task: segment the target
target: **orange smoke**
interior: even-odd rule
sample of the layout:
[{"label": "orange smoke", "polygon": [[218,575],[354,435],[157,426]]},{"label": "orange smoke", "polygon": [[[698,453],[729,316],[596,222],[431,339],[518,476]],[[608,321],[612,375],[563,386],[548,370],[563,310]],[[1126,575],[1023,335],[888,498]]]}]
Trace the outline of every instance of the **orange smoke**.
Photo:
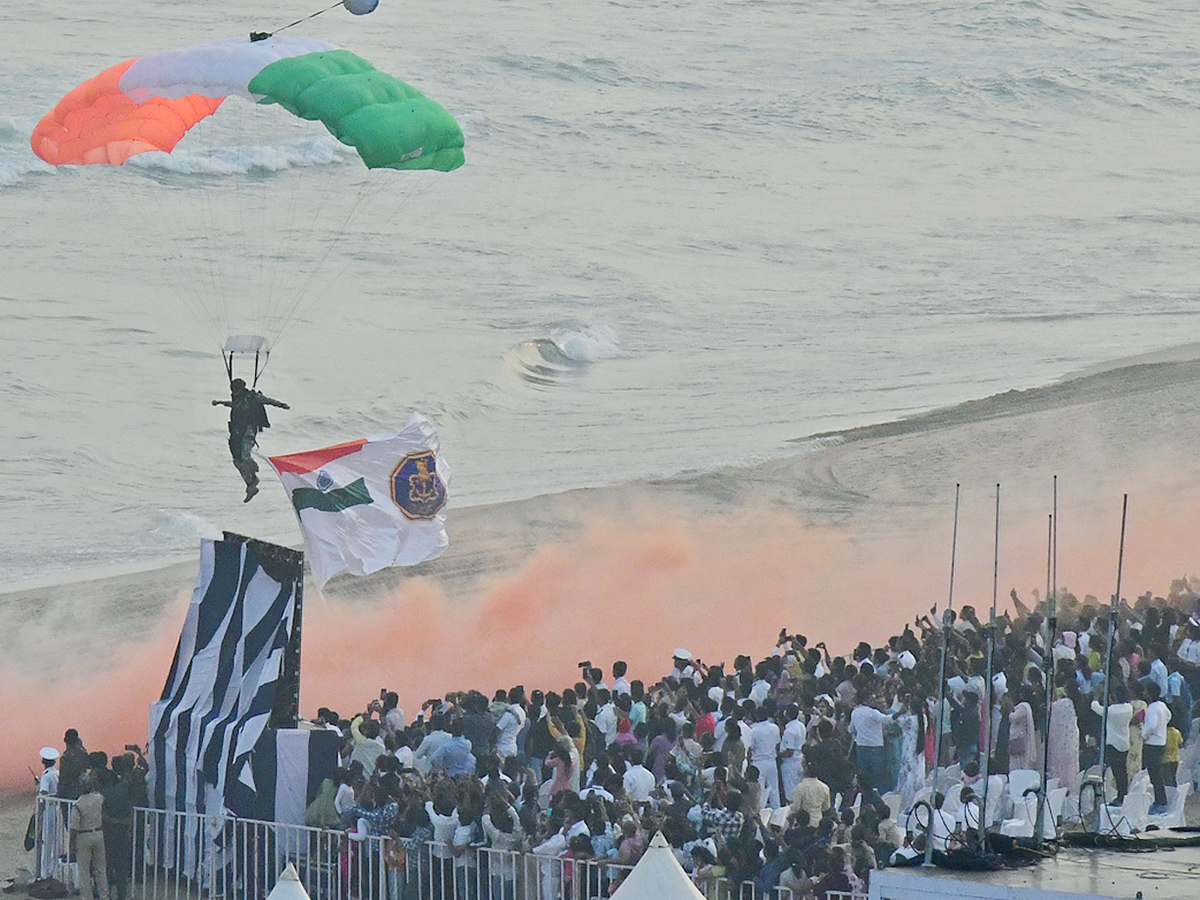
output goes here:
[{"label": "orange smoke", "polygon": [[[699,517],[658,509],[592,520],[577,540],[539,548],[518,569],[476,589],[474,598],[450,600],[434,580],[415,579],[369,606],[346,604],[311,593],[305,610],[302,711],[311,717],[322,704],[348,716],[387,687],[398,691],[410,717],[426,698],[472,687],[488,693],[517,684],[556,691],[577,681],[577,662],[588,659],[608,672],[613,659],[628,660],[631,676],[652,684],[667,672],[672,648],[682,645],[707,662],[731,662],[739,652],[756,657],[768,654],[781,627],[828,643],[835,652],[845,652],[861,639],[879,643],[934,603],[944,606],[948,591],[953,502],[953,487],[938,508],[904,506],[859,513],[845,528],[807,526],[790,511],[751,509]],[[154,636],[48,684],[26,673],[0,669],[0,701],[10,727],[0,730],[0,788],[11,791],[31,783],[27,765],[37,766],[36,751],[44,742],[59,746],[64,728],[77,727],[89,749],[119,750],[124,744],[145,742],[147,707],[161,690],[182,622],[181,604],[175,604]],[[1114,587],[1121,495],[1083,502],[1063,490],[1058,583],[1082,597],[1088,591],[1106,599]],[[1189,537],[1192,505],[1177,497],[1170,505],[1133,500],[1123,594],[1130,598],[1149,588],[1164,593],[1171,579],[1183,575],[1195,552]],[[1000,594],[1002,610],[1013,585],[1028,603],[1033,589],[1044,588],[1047,492],[1038,484],[1039,495],[1008,497],[1002,514]],[[992,594],[994,484],[965,485],[958,545],[955,604],[972,603],[984,616]]]},{"label": "orange smoke", "polygon": [[26,668],[18,671],[7,664],[0,665],[0,709],[5,710],[8,726],[0,730],[0,793],[30,792],[34,783],[30,768],[40,774],[39,749],[48,745],[63,750],[63,734],[70,727],[78,729],[87,749],[119,754],[127,743],[145,744],[149,704],[160,696],[173,655],[190,591],[182,592],[151,635],[137,645],[128,644],[113,649],[106,658],[98,647],[94,658],[67,665],[67,674],[54,679],[40,678]]}]

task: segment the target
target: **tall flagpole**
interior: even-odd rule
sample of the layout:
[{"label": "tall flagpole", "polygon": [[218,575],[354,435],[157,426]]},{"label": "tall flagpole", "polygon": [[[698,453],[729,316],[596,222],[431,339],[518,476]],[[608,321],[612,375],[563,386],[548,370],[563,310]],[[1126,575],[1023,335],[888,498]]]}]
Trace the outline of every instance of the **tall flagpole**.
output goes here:
[{"label": "tall flagpole", "polygon": [[1056,602],[1057,586],[1057,528],[1058,524],[1057,501],[1057,477],[1055,474],[1053,485],[1053,510],[1050,520],[1050,532],[1048,554],[1048,577],[1053,578],[1048,600],[1047,637],[1045,663],[1045,719],[1043,739],[1043,754],[1035,829],[1035,841],[1038,848],[1042,847],[1047,791],[1048,769],[1048,758],[1050,738],[1051,708],[1054,702],[1055,664],[1053,650],[1057,627]]},{"label": "tall flagpole", "polygon": [[[937,794],[943,729],[943,710],[945,699],[945,671],[949,638],[954,619],[953,604],[953,597],[956,551],[961,485],[956,483],[954,519],[948,603],[942,621],[941,635],[942,639],[940,656],[934,748],[935,752],[933,788],[934,798]],[[936,809],[931,796],[929,825],[927,830],[924,866],[932,866],[934,819],[939,810]]]},{"label": "tall flagpole", "polygon": [[1116,589],[1110,605],[1104,676],[1103,701],[1103,712],[1101,724],[1099,765],[1100,769],[1100,777],[1099,800],[1096,813],[1096,833],[1100,831],[1100,806],[1106,803],[1105,781],[1108,707],[1110,700],[1110,686],[1112,670],[1112,655],[1118,618],[1118,610],[1120,599],[1128,497],[1127,492],[1123,498]]},{"label": "tall flagpole", "polygon": [[990,768],[990,757],[993,751],[993,728],[992,715],[993,693],[993,670],[997,616],[1000,491],[1001,486],[997,483],[996,492],[993,591],[992,603],[987,634],[987,649],[985,694],[986,704],[985,744],[982,763],[982,773],[983,789],[979,825],[979,844],[981,853],[987,853],[987,831],[988,825],[987,808]]}]

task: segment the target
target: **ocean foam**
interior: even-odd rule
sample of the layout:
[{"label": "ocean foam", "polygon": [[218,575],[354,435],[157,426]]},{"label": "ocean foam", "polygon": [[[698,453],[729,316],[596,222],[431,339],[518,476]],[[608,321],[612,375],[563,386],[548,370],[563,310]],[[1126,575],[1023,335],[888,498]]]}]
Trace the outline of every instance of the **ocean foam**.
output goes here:
[{"label": "ocean foam", "polygon": [[574,362],[588,363],[600,360],[620,357],[622,353],[614,331],[610,328],[600,326],[585,328],[581,330],[557,331],[551,332],[550,338],[565,358]]},{"label": "ocean foam", "polygon": [[196,174],[222,176],[277,172],[289,169],[340,164],[349,160],[355,154],[330,136],[322,136],[298,142],[281,145],[256,145],[221,147],[200,151],[150,152],[131,157],[125,165],[135,168],[190,175]]}]

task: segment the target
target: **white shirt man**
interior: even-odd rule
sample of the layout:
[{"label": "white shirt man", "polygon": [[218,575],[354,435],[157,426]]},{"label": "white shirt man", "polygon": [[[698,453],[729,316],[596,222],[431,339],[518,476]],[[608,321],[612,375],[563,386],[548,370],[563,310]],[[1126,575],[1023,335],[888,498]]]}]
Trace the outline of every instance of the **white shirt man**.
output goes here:
[{"label": "white shirt man", "polygon": [[1165,698],[1169,696],[1169,683],[1168,685],[1169,674],[1165,665],[1161,659],[1156,658],[1151,662],[1150,669],[1150,678],[1160,687],[1160,696]]},{"label": "white shirt man", "polygon": [[[58,861],[61,818],[52,806],[47,806],[41,821],[41,871],[44,877],[53,874]],[[56,748],[46,747],[41,750],[41,759],[44,770],[38,781],[37,792],[39,796],[54,797],[58,794],[59,772],[56,766],[60,753]]]},{"label": "white shirt man", "polygon": [[1192,637],[1188,637],[1183,640],[1178,648],[1177,655],[1179,659],[1193,666],[1200,666],[1200,641]]},{"label": "white shirt man", "polygon": [[625,791],[631,801],[635,803],[642,803],[649,802],[655,786],[655,775],[643,765],[639,764],[628,767],[622,779]]},{"label": "white shirt man", "polygon": [[807,731],[804,724],[798,716],[787,722],[782,735],[779,751],[781,759],[780,766],[782,782],[782,799],[790,799],[796,786],[802,777],[802,765],[801,752],[807,737]]},{"label": "white shirt man", "polygon": [[[1127,752],[1130,748],[1130,727],[1133,714],[1132,704],[1128,702],[1113,703],[1107,708],[1106,741],[1107,745],[1120,752]],[[1105,709],[1098,700],[1093,700],[1090,707],[1098,716],[1104,715]]]},{"label": "white shirt man", "polygon": [[614,663],[613,670],[614,679],[612,689],[612,696],[620,695],[631,696],[631,684],[626,677],[626,668],[624,662]]},{"label": "white shirt man", "polygon": [[610,700],[598,709],[594,721],[597,727],[603,734],[606,746],[611,746],[617,738],[619,717],[615,706]]},{"label": "white shirt man", "polygon": [[882,748],[884,744],[884,726],[892,721],[891,716],[871,706],[864,704],[860,704],[854,708],[851,714],[849,730],[859,747],[874,748]]},{"label": "white shirt man", "polygon": [[761,678],[754,681],[749,692],[749,699],[753,701],[756,707],[761,707],[769,694],[771,686],[766,680]]},{"label": "white shirt man", "polygon": [[760,718],[751,728],[747,748],[747,755],[750,761],[759,771],[759,782],[763,789],[763,807],[778,808],[781,804],[777,759],[778,751],[781,740],[781,733],[778,725],[761,713]]},{"label": "white shirt man", "polygon": [[517,704],[512,704],[505,711],[497,722],[496,752],[502,761],[518,754],[517,738],[527,719],[525,711]]},{"label": "white shirt man", "polygon": [[431,855],[439,859],[449,859],[453,856],[451,848],[460,825],[457,809],[453,809],[449,814],[441,814],[436,810],[432,801],[427,801],[425,807],[433,829],[433,838],[434,844],[431,850]]},{"label": "white shirt man", "polygon": [[1162,700],[1157,699],[1146,708],[1142,731],[1143,744],[1157,746],[1164,746],[1166,742],[1166,731],[1171,715],[1168,707]]}]

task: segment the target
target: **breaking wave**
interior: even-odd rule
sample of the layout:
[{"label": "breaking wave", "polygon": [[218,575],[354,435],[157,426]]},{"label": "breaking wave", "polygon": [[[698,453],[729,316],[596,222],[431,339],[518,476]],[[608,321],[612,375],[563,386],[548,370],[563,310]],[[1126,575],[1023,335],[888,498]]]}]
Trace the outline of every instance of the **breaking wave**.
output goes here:
[{"label": "breaking wave", "polygon": [[596,361],[620,357],[621,351],[613,332],[606,328],[590,328],[582,330],[565,330],[553,332],[547,337],[532,338],[521,343],[512,352],[511,361],[519,377],[528,383],[547,386],[561,383],[565,378],[580,374]]}]

